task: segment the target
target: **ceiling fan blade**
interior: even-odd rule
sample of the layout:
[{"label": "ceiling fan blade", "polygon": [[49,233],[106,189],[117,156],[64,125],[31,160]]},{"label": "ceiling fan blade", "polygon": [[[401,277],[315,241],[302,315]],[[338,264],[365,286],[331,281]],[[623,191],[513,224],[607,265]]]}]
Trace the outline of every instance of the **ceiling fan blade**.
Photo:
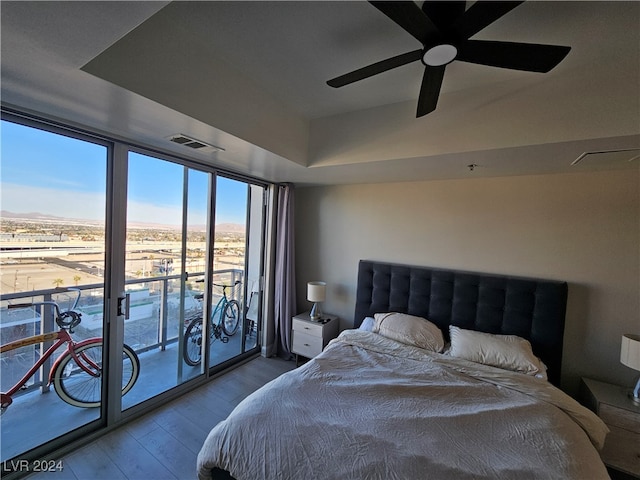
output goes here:
[{"label": "ceiling fan blade", "polygon": [[571,48],[566,46],[548,45],[492,41],[469,40],[459,45],[456,60],[479,64],[518,70],[546,73],[562,61],[567,55]]},{"label": "ceiling fan blade", "polygon": [[436,108],[445,72],[445,65],[435,67],[431,66],[426,66],[424,71],[418,103],[416,117],[418,118],[432,112]]},{"label": "ceiling fan blade", "polygon": [[438,28],[434,24],[413,1],[369,1],[375,7],[423,44],[427,43],[431,39],[440,35]]},{"label": "ceiling fan blade", "polygon": [[520,1],[477,1],[460,17],[456,20],[452,26],[454,32],[464,39],[468,39],[524,2]]},{"label": "ceiling fan blade", "polygon": [[445,31],[455,20],[464,14],[466,5],[466,1],[435,1],[425,0],[422,6],[422,10],[429,18],[441,31]]},{"label": "ceiling fan blade", "polygon": [[372,76],[409,63],[418,60],[422,57],[422,50],[414,50],[367,66],[327,81],[328,85],[335,88],[341,87],[346,85]]}]

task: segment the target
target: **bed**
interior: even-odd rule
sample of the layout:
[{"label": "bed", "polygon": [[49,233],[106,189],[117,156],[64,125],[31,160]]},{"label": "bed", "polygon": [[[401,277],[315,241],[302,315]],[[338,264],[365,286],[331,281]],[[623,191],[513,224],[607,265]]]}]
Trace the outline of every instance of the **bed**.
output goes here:
[{"label": "bed", "polygon": [[560,381],[567,285],[563,282],[466,272],[361,260],[358,269],[354,328],[342,332],[322,353],[299,368],[282,375],[244,399],[227,418],[212,429],[198,454],[197,471],[199,479],[404,479],[423,478],[446,479],[487,478],[596,479],[609,477],[599,455],[608,429],[598,417],[557,388]]}]

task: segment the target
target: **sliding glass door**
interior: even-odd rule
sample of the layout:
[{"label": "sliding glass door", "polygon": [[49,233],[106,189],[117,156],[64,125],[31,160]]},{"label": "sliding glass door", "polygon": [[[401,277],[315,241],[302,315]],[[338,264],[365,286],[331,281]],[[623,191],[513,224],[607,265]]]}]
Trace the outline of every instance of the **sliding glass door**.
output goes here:
[{"label": "sliding glass door", "polygon": [[[63,311],[73,307],[81,314],[76,325],[69,329],[76,342],[103,338],[105,330],[105,278],[107,242],[106,209],[106,183],[109,154],[108,144],[81,136],[70,137],[57,130],[47,131],[27,125],[2,120],[2,162],[1,193],[0,274],[2,298],[0,312],[0,360],[3,412],[0,444],[3,469],[9,465],[6,461],[76,429],[105,420],[101,408],[81,408],[66,402],[57,385],[50,385],[48,380],[65,346],[46,356],[46,350],[53,345],[60,326],[56,320],[54,302]],[[80,377],[69,361],[62,372],[65,382]],[[102,350],[101,346],[90,349],[97,364],[102,363]],[[101,399],[101,381],[92,382],[94,398]],[[27,372],[42,362],[31,376]]]},{"label": "sliding glass door", "polygon": [[203,301],[193,282],[204,275],[207,244],[206,236],[210,194],[208,173],[189,168],[177,163],[136,152],[128,152],[127,211],[125,258],[124,343],[135,349],[140,360],[141,379],[128,395],[123,398],[123,410],[177,386],[203,373],[202,369],[189,367],[185,364],[182,350],[185,327],[192,316],[202,316]]},{"label": "sliding glass door", "polygon": [[201,170],[145,154],[130,151],[128,159],[125,283],[126,310],[124,317],[124,342],[136,351],[140,360],[141,380],[123,400],[123,410],[204,374],[210,369],[225,366],[247,352],[257,350],[258,340],[264,228],[264,187],[217,175],[212,171]]},{"label": "sliding glass door", "polygon": [[[129,417],[141,414],[148,405],[159,405],[164,397],[182,392],[214,373],[260,350],[266,185],[222,174],[210,166],[130,148],[125,144],[3,113],[0,236],[0,349],[2,405],[1,452],[2,474],[11,470],[12,460],[43,458],[47,452]],[[62,333],[67,332],[75,342],[80,342],[84,355],[66,359],[63,343],[53,351],[48,351]],[[91,393],[91,405],[74,401],[72,391],[83,385],[83,395]],[[77,312],[56,317],[56,308]]]},{"label": "sliding glass door", "polygon": [[[260,325],[262,273],[263,263],[264,212],[266,189],[262,186],[222,176],[216,176],[215,226],[213,230],[213,263],[212,274],[206,285],[205,297],[210,299],[208,341],[209,339],[208,364],[213,368],[225,364],[230,360],[246,352],[257,348]],[[192,334],[186,339],[187,351],[194,347],[194,341],[198,337]],[[202,342],[205,350],[206,342]]]}]

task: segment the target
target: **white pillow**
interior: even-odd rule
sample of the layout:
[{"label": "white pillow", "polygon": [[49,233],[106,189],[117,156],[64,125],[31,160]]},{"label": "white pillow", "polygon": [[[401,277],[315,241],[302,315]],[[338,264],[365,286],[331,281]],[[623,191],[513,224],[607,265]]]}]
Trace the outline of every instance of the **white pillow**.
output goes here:
[{"label": "white pillow", "polygon": [[436,325],[424,318],[401,313],[378,313],[374,315],[375,323],[373,328],[373,332],[402,343],[435,352],[441,352],[444,347],[444,339],[441,331]]},{"label": "white pillow", "polygon": [[533,354],[530,342],[523,338],[513,335],[497,335],[464,329],[454,326],[450,326],[450,334],[451,342],[450,355],[483,364],[540,377],[546,379],[546,368],[539,358]]},{"label": "white pillow", "polygon": [[370,332],[373,330],[374,324],[375,321],[373,317],[366,317],[362,322],[358,329],[361,330]]}]

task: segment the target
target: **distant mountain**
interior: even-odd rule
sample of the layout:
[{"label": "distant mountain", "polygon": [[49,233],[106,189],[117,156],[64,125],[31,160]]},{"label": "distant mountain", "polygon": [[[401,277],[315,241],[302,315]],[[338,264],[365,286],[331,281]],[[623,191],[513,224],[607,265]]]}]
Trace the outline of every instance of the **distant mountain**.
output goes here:
[{"label": "distant mountain", "polygon": [[[17,219],[29,221],[38,221],[50,223],[71,223],[76,224],[81,223],[95,225],[101,223],[91,220],[74,219],[44,214],[36,212],[22,213],[17,213],[1,210],[0,217],[8,219]],[[160,224],[148,222],[130,222],[128,227],[144,229],[167,229],[174,230],[181,227],[174,225]],[[216,231],[222,233],[243,233],[246,225],[233,223],[222,223],[216,225]],[[189,228],[202,231],[206,230],[206,225],[194,225]]]},{"label": "distant mountain", "polygon": [[216,232],[223,233],[244,233],[246,229],[245,225],[241,224],[231,223],[222,223],[216,225]]},{"label": "distant mountain", "polygon": [[26,219],[31,220],[54,220],[59,221],[68,220],[63,217],[59,217],[51,215],[44,214],[36,212],[21,213],[17,213],[1,210],[0,212],[0,216],[4,218]]},{"label": "distant mountain", "polygon": [[[137,222],[131,222],[128,224],[129,228],[146,229],[173,230],[179,230],[181,226],[151,223]],[[245,226],[241,224],[229,223],[216,224],[216,233],[245,233]],[[187,230],[194,231],[199,231],[203,232],[206,231],[206,225],[189,225]]]}]

